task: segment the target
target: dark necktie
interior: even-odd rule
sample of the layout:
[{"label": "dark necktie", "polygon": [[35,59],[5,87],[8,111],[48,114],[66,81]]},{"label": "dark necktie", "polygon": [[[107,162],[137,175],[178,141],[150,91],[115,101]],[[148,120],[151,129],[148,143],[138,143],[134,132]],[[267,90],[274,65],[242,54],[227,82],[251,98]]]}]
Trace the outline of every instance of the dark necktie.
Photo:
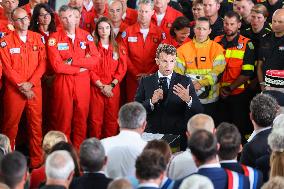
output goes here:
[{"label": "dark necktie", "polygon": [[168,88],[167,77],[160,77],[159,80],[159,89],[160,87],[163,91],[163,99],[164,101],[167,97],[168,93]]}]

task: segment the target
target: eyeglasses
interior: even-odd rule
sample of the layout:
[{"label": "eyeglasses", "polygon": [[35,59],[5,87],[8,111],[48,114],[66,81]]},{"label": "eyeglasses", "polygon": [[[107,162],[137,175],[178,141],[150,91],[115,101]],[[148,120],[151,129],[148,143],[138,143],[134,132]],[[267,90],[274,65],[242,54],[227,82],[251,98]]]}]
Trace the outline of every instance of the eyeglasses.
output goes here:
[{"label": "eyeglasses", "polygon": [[50,13],[45,13],[47,14],[39,14],[39,17],[44,17],[45,18],[50,16]]},{"label": "eyeglasses", "polygon": [[24,16],[26,17],[13,19],[15,22],[21,22],[26,21],[30,18],[28,16]]}]

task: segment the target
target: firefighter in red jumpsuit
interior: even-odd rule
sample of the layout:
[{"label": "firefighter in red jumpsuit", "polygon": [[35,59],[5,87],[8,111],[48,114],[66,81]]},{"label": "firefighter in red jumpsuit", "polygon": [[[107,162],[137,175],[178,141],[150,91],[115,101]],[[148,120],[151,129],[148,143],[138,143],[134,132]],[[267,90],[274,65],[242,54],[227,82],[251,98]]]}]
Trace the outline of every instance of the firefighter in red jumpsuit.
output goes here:
[{"label": "firefighter in red jumpsuit", "polygon": [[128,27],[125,32],[122,33],[122,37],[123,43],[127,50],[128,58],[127,64],[126,85],[127,101],[129,102],[134,101],[134,97],[138,86],[138,80],[141,76],[151,74],[158,70],[155,60],[155,56],[156,50],[161,41],[165,39],[165,35],[158,26],[156,26],[151,22],[151,18],[154,13],[153,6],[151,1],[147,2],[139,2],[138,15],[138,19],[137,23],[133,25]]},{"label": "firefighter in red jumpsuit", "polygon": [[5,75],[5,88],[3,100],[4,105],[3,128],[3,133],[9,137],[13,149],[14,149],[15,139],[17,135],[19,122],[23,111],[26,109],[26,114],[29,127],[29,143],[31,163],[30,167],[35,168],[41,165],[42,161],[41,149],[42,135],[42,97],[41,78],[46,69],[46,54],[44,40],[40,34],[27,30],[30,22],[26,11],[21,8],[16,8],[11,16],[13,20],[15,31],[11,33],[2,40],[0,49],[1,59],[3,66],[3,71]]},{"label": "firefighter in red jumpsuit", "polygon": [[60,7],[59,14],[63,28],[63,29],[50,35],[47,46],[49,60],[55,73],[55,79],[53,83],[53,97],[52,101],[53,109],[51,116],[51,125],[53,129],[63,132],[73,144],[76,149],[79,149],[80,144],[82,143],[86,136],[87,124],[87,118],[89,109],[90,97],[90,76],[89,71],[93,70],[99,61],[99,56],[92,37],[89,33],[77,27],[74,14],[74,9],[66,5]]},{"label": "firefighter in red jumpsuit", "polygon": [[101,61],[98,67],[95,71],[92,71],[91,78],[92,87],[91,88],[91,98],[89,118],[89,135],[100,139],[116,135],[118,132],[118,123],[117,123],[119,107],[120,97],[120,83],[126,72],[127,66],[127,62],[126,49],[123,47],[119,47],[115,40],[113,33],[111,22],[107,17],[101,17],[98,21],[95,31],[96,43],[99,52],[101,56]]}]

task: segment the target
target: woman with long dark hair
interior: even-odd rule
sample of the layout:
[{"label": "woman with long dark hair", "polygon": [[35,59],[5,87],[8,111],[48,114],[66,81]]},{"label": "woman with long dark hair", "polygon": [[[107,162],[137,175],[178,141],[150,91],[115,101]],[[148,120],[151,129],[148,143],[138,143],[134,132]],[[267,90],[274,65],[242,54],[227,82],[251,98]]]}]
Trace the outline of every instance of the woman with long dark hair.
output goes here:
[{"label": "woman with long dark hair", "polygon": [[91,72],[91,80],[92,84],[91,91],[91,99],[89,115],[89,136],[92,137],[103,138],[112,136],[117,134],[118,130],[118,125],[117,120],[119,107],[120,95],[120,87],[119,85],[126,72],[127,62],[126,63],[127,58],[126,51],[122,46],[118,46],[115,40],[114,33],[112,29],[111,21],[107,17],[102,17],[98,19],[94,33],[95,39],[95,43],[101,56],[101,60],[99,65],[96,70]]}]

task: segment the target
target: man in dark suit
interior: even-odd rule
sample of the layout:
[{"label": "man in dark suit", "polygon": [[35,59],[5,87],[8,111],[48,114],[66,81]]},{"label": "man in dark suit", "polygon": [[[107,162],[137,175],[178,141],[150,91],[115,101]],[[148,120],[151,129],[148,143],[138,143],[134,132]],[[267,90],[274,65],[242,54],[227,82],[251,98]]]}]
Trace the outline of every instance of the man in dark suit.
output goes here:
[{"label": "man in dark suit", "polygon": [[218,154],[221,166],[222,167],[242,174],[248,177],[250,182],[250,185],[259,188],[262,186],[263,181],[263,177],[262,173],[258,170],[248,166],[246,166],[238,162],[237,159],[238,153],[241,152],[242,148],[241,139],[241,135],[238,129],[235,125],[229,123],[223,122],[217,127],[216,134],[217,140],[220,146],[219,151],[218,149]]},{"label": "man in dark suit", "polygon": [[[216,156],[217,156],[218,147],[216,138],[213,134],[208,131],[204,130],[198,130],[193,133],[188,142],[188,147],[191,151],[194,160],[199,170],[195,173],[208,177],[212,181],[214,188],[219,189],[236,188],[234,187],[240,186],[237,188],[245,189],[249,189],[250,185],[249,186],[249,181],[247,177],[241,174],[222,168]],[[173,188],[178,189],[183,179],[176,181]],[[232,183],[232,186],[228,183]]]},{"label": "man in dark suit", "polygon": [[244,145],[243,151],[241,155],[241,163],[256,168],[256,161],[264,156],[269,155],[269,148],[267,140],[268,136],[272,129],[271,127],[276,116],[279,108],[277,101],[272,97],[266,94],[259,94],[253,98],[250,105],[250,118],[252,122],[254,128],[253,132],[248,140],[248,143]]},{"label": "man in dark suit", "polygon": [[156,150],[150,149],[148,149],[143,151],[141,155],[137,157],[135,164],[136,172],[136,176],[139,181],[139,185],[138,185],[137,189],[159,189],[162,182],[166,173],[167,163],[165,158],[162,153],[161,153]]},{"label": "man in dark suit", "polygon": [[89,189],[93,188],[102,189],[107,189],[108,185],[112,180],[112,179],[106,177],[103,171],[107,161],[107,158],[105,154],[105,151],[101,143],[98,139],[94,138],[91,138],[87,139],[81,144],[80,149],[80,165],[84,172],[83,176],[74,179],[70,186],[70,189]]},{"label": "man in dark suit", "polygon": [[161,44],[157,49],[156,54],[156,62],[159,68],[158,72],[146,77],[142,77],[136,94],[135,100],[143,104],[143,105],[147,111],[147,124],[146,132],[168,134],[184,134],[186,130],[186,124],[189,118],[194,114],[202,112],[203,108],[195,92],[191,79],[185,76],[172,72],[176,63],[176,50],[174,46],[165,44]]}]

